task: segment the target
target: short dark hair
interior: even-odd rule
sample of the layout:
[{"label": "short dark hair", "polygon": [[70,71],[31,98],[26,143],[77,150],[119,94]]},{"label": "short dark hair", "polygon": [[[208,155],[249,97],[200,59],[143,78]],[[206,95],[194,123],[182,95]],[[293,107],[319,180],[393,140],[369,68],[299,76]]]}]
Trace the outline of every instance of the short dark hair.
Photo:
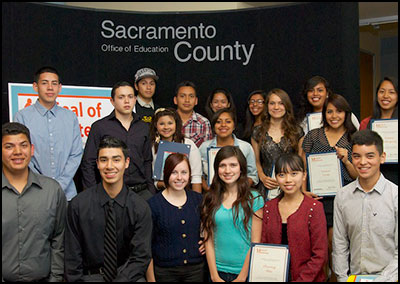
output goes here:
[{"label": "short dark hair", "polygon": [[59,83],[61,83],[61,79],[59,73],[54,67],[48,66],[44,66],[37,70],[34,75],[34,82],[39,83],[39,78],[42,73],[44,73],[48,72],[49,73],[53,73],[57,75]]},{"label": "short dark hair", "polygon": [[383,151],[383,140],[380,135],[376,132],[369,129],[363,129],[365,130],[360,130],[355,132],[352,136],[352,147],[355,145],[365,145],[369,146],[371,145],[375,145],[380,155],[382,155]]},{"label": "short dark hair", "polygon": [[179,89],[182,87],[192,87],[194,89],[196,97],[197,95],[197,91],[196,86],[193,82],[189,81],[184,81],[180,83],[176,86],[175,92],[175,96],[179,95],[178,94]]},{"label": "short dark hair", "polygon": [[97,158],[99,155],[99,153],[101,149],[108,148],[120,148],[122,151],[125,158],[125,159],[129,157],[129,151],[127,146],[125,142],[124,142],[118,138],[109,136],[105,136],[100,142],[97,152]]},{"label": "short dark hair", "polygon": [[112,88],[111,93],[111,98],[114,100],[116,88],[117,89],[120,87],[128,86],[132,88],[135,95],[135,90],[131,83],[130,83],[126,81],[120,81],[116,83],[115,83]]},{"label": "short dark hair", "polygon": [[189,171],[189,179],[187,187],[190,185],[191,181],[191,170],[190,163],[187,156],[181,153],[174,153],[169,155],[165,161],[165,163],[163,173],[163,177],[165,185],[167,188],[169,185],[169,179],[173,171],[178,164],[184,161],[186,161],[188,165]]},{"label": "short dark hair", "polygon": [[2,138],[9,135],[15,135],[22,134],[26,135],[27,138],[30,144],[31,144],[30,132],[28,128],[24,125],[20,123],[16,122],[8,122],[2,125]]}]

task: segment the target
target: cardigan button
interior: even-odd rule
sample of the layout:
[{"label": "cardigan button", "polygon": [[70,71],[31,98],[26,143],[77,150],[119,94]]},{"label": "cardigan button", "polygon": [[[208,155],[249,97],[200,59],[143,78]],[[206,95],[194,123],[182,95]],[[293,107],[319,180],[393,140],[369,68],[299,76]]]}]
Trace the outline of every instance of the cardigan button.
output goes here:
[{"label": "cardigan button", "polygon": [[185,220],[182,219],[181,222],[181,224],[185,224]]},{"label": "cardigan button", "polygon": [[182,252],[185,253],[188,251],[185,249],[183,249]]},{"label": "cardigan button", "polygon": [[186,238],[187,235],[186,234],[182,234],[182,238]]},{"label": "cardigan button", "polygon": [[309,215],[310,219],[312,216],[313,215]]},{"label": "cardigan button", "polygon": [[186,259],[182,262],[185,264],[189,263],[188,262]]},{"label": "cardigan button", "polygon": [[310,211],[313,211],[313,208],[311,208]]}]

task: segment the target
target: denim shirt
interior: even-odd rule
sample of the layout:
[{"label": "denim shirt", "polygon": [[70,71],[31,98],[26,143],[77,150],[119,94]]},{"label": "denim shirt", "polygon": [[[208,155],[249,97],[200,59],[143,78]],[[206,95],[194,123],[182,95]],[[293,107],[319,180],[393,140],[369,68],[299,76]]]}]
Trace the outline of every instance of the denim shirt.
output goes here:
[{"label": "denim shirt", "polygon": [[35,172],[52,178],[58,181],[66,195],[68,201],[72,199],[77,193],[76,187],[73,178],[80,164],[83,152],[83,148],[82,141],[78,119],[75,114],[71,111],[61,107],[56,104],[49,110],[42,106],[37,99],[35,104],[25,108],[17,112],[14,117],[14,121],[23,124],[29,128],[32,142],[34,146],[34,155],[31,160],[29,167]]},{"label": "denim shirt", "polygon": [[[252,179],[255,185],[258,184],[259,180],[256,166],[255,157],[254,151],[251,145],[247,142],[237,138],[234,134],[232,134],[234,139],[234,146],[239,147],[246,159],[247,163],[247,176]],[[209,147],[217,147],[217,137],[215,137],[211,140],[205,141],[199,148],[202,160],[203,170],[203,174],[207,176],[208,172],[208,168],[207,149]]]}]

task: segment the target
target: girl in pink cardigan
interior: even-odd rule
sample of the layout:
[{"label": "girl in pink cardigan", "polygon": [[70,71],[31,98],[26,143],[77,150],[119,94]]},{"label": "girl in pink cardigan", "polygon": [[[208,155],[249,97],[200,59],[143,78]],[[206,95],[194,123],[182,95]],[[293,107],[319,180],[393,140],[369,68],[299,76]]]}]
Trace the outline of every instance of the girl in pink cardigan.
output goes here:
[{"label": "girl in pink cardigan", "polygon": [[302,184],[306,177],[306,173],[302,159],[296,154],[283,154],[277,161],[275,165],[275,176],[281,190],[281,194],[277,197],[267,202],[264,207],[262,233],[262,243],[285,244],[289,246],[290,257],[290,281],[313,282],[323,282],[327,280],[324,271],[324,266],[328,258],[328,246],[326,220],[322,203],[304,195],[301,189]]}]

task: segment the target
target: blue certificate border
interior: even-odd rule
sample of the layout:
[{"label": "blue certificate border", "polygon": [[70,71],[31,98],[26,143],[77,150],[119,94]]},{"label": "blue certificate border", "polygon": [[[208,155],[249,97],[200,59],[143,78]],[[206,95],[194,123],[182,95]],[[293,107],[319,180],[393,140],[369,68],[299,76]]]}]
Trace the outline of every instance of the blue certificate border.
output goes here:
[{"label": "blue certificate border", "polygon": [[[374,122],[387,121],[392,121],[397,120],[398,122],[398,119],[371,119],[370,121],[371,129],[372,131],[372,126]],[[397,162],[392,161],[394,162],[389,161],[389,162],[384,161],[386,162],[383,164],[398,164],[398,160]],[[383,141],[384,143],[386,142],[384,141]],[[378,131],[377,133],[379,134]]]},{"label": "blue certificate border", "polygon": [[187,144],[174,142],[164,141],[160,141],[157,153],[156,161],[155,162],[153,175],[153,179],[157,180],[161,180],[164,164],[164,153],[166,152],[181,153],[187,155],[189,159],[191,145]]},{"label": "blue certificate border", "polygon": [[248,280],[250,277],[250,273],[251,269],[252,261],[253,248],[256,246],[260,246],[279,247],[285,247],[287,250],[288,257],[287,260],[287,265],[286,269],[285,282],[288,282],[289,271],[290,267],[290,257],[289,246],[287,245],[278,244],[260,243],[254,243],[252,242],[250,246],[250,257],[249,261],[248,278],[247,276]]},{"label": "blue certificate border", "polygon": [[[328,152],[310,153],[306,153],[307,169],[307,175],[308,175],[307,179],[307,183],[308,187],[307,190],[311,192],[314,192],[311,190],[310,177],[310,173],[308,160],[309,156],[315,156],[333,153],[336,155],[336,151],[326,151]],[[341,187],[343,187],[343,173],[341,163],[341,161],[337,158],[339,161],[339,166],[340,174],[339,178],[340,178]],[[336,193],[334,192],[329,192],[322,195],[318,195],[321,196],[336,196]]]}]

